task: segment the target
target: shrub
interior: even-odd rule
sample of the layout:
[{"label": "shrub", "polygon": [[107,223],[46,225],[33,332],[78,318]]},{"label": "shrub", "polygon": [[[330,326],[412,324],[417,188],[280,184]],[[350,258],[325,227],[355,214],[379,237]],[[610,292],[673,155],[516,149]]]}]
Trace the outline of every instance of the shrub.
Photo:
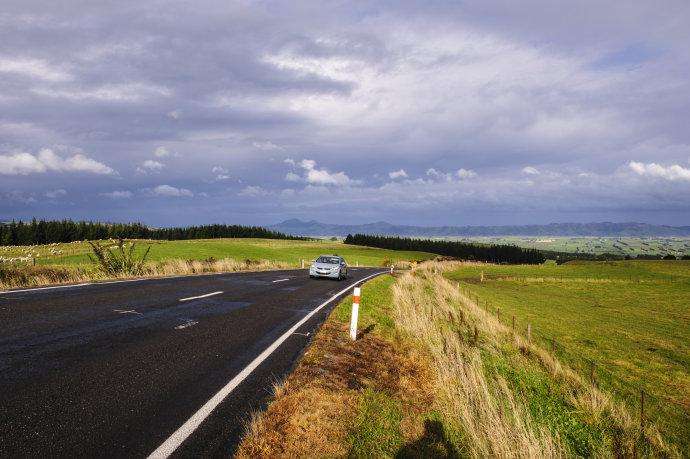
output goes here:
[{"label": "shrub", "polygon": [[141,257],[137,257],[135,250],[136,243],[132,242],[125,242],[121,237],[113,248],[106,243],[94,242],[89,241],[94,256],[88,255],[93,262],[98,264],[100,269],[107,274],[114,275],[139,275],[144,274],[144,265],[150,250],[150,245]]}]

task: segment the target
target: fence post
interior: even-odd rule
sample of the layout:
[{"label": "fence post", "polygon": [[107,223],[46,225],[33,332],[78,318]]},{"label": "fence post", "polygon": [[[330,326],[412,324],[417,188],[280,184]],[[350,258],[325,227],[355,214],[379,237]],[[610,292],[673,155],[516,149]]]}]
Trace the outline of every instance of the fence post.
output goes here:
[{"label": "fence post", "polygon": [[303,270],[305,266],[304,259],[301,259],[301,267]]},{"label": "fence post", "polygon": [[480,282],[483,283],[484,281],[484,275],[483,271],[481,271],[480,278]]},{"label": "fence post", "polygon": [[497,319],[500,323],[500,308],[497,308]]},{"label": "fence post", "polygon": [[531,324],[528,323],[527,328],[527,338],[528,342],[531,342]]},{"label": "fence post", "polygon": [[513,315],[512,318],[512,327],[514,333],[515,330],[515,315]]},{"label": "fence post", "polygon": [[390,274],[392,275],[394,272],[394,265],[391,265],[390,268]]},{"label": "fence post", "polygon": [[353,294],[353,300],[351,317],[350,330],[350,336],[352,340],[357,340],[357,328],[358,314],[360,298],[361,290],[359,287],[355,287]]}]

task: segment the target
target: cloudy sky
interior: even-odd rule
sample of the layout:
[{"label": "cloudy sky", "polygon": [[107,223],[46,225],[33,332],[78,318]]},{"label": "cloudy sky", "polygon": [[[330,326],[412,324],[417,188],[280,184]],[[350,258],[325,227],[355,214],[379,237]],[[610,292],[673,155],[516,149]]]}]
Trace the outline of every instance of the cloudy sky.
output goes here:
[{"label": "cloudy sky", "polygon": [[412,224],[507,224],[602,221],[635,221],[690,225],[690,4],[687,0],[643,1],[600,1],[506,0],[387,2],[74,1],[3,0],[0,12],[0,220],[35,217],[141,221],[157,226],[217,222],[271,224],[291,217],[348,223],[384,220]]}]

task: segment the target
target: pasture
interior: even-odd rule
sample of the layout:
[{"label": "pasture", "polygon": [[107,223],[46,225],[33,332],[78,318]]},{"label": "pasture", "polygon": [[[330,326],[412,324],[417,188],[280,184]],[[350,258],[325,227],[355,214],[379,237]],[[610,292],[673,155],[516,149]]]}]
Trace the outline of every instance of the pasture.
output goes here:
[{"label": "pasture", "polygon": [[[208,239],[169,241],[136,240],[137,250],[141,253],[147,247],[152,247],[147,258],[151,261],[162,261],[174,259],[195,260],[218,259],[229,258],[239,260],[263,260],[286,263],[298,267],[301,260],[309,261],[322,254],[337,254],[343,256],[351,266],[359,265],[378,266],[398,261],[419,261],[432,258],[436,255],[420,252],[387,250],[348,245],[335,241],[308,241],[232,238],[234,239]],[[37,265],[57,265],[74,266],[91,264],[88,254],[92,251],[86,241],[73,243],[50,244],[37,246],[20,246],[0,247],[0,257],[5,259],[22,258],[19,262],[32,263],[35,257]]]},{"label": "pasture", "polygon": [[524,335],[530,324],[532,339],[547,349],[555,348],[558,357],[589,377],[593,375],[597,383],[639,410],[641,391],[645,391],[647,415],[655,419],[664,434],[688,451],[690,435],[690,261],[617,261],[613,262],[572,262],[562,265],[513,266],[484,264],[466,265],[446,275],[450,280],[459,282],[488,312],[498,315],[504,324],[511,326],[514,315],[518,331]]},{"label": "pasture", "polygon": [[489,244],[509,244],[521,247],[560,252],[601,254],[606,253],[618,255],[635,257],[640,255],[659,256],[672,255],[679,258],[685,255],[690,255],[690,238],[662,237],[573,237],[545,236],[529,237],[508,236],[504,237],[486,237],[446,238],[452,240],[457,240],[465,242],[475,242]]}]

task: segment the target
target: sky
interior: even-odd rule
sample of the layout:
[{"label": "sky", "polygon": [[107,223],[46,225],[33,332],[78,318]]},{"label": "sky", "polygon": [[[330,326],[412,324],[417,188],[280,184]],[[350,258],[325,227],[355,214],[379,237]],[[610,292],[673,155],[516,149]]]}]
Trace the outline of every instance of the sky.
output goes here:
[{"label": "sky", "polygon": [[292,218],[350,224],[376,221],[420,225],[508,225],[558,222],[629,221],[690,226],[690,1],[626,1],[481,0],[473,1],[310,2],[150,1],[3,0],[0,10],[0,221],[35,217],[135,221],[161,226],[213,223],[270,224]]}]

